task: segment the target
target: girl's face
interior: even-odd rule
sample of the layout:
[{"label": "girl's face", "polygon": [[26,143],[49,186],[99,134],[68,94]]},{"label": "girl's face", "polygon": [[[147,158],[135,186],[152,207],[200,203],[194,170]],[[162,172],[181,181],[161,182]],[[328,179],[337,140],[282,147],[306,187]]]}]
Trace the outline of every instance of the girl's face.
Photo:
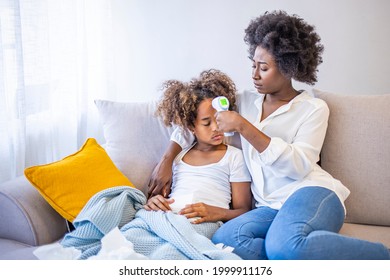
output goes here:
[{"label": "girl's face", "polygon": [[291,84],[291,80],[282,75],[278,68],[272,55],[266,50],[262,47],[258,46],[252,59],[253,63],[252,68],[252,77],[255,87],[259,93],[266,94],[272,94],[280,92],[285,86]]},{"label": "girl's face", "polygon": [[219,130],[214,116],[216,111],[212,106],[212,98],[201,101],[199,105],[197,112],[197,117],[195,121],[194,126],[193,132],[197,139],[198,144],[204,144],[213,146],[218,145],[222,143],[224,138],[224,134]]}]

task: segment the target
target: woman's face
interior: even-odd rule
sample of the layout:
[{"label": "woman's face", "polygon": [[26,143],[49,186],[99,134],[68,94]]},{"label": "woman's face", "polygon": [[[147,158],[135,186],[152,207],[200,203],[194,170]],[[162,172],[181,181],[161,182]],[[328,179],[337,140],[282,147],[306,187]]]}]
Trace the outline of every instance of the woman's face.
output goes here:
[{"label": "woman's face", "polygon": [[216,111],[212,106],[212,98],[201,101],[199,105],[197,112],[197,117],[195,121],[193,131],[198,143],[203,143],[209,145],[217,145],[221,144],[224,138],[224,134],[219,130],[214,116]]},{"label": "woman's face", "polygon": [[283,89],[287,84],[291,84],[291,79],[286,78],[279,70],[273,57],[267,50],[259,46],[258,46],[255,51],[254,55],[252,59],[253,63],[252,68],[252,77],[254,84],[254,86],[259,93],[266,94],[272,94],[277,93]]}]

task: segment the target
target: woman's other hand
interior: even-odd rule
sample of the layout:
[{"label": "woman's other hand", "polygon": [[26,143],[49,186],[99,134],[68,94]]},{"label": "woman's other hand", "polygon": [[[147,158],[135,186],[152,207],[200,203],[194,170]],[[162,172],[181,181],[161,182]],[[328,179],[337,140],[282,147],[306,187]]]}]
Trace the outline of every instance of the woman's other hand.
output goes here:
[{"label": "woman's other hand", "polygon": [[151,178],[148,185],[149,189],[148,190],[148,197],[152,197],[160,194],[164,197],[167,197],[169,194],[172,181],[172,161],[166,160],[163,158],[157,165],[154,169],[152,173]]},{"label": "woman's other hand", "polygon": [[160,194],[164,197],[168,197],[170,193],[172,180],[172,165],[175,158],[180,152],[183,149],[176,142],[171,141],[164,154],[162,158],[153,171],[148,185],[149,189],[148,190],[148,197],[156,196]]}]

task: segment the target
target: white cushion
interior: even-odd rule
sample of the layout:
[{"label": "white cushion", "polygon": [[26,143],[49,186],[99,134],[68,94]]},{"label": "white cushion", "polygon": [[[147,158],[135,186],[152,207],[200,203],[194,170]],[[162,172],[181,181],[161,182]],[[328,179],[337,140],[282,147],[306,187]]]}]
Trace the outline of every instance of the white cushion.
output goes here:
[{"label": "white cushion", "polygon": [[154,114],[156,106],[156,102],[152,101],[148,102],[140,102],[126,103],[103,100],[96,100],[95,103],[97,107],[103,127],[104,137],[106,141],[103,146],[114,163],[128,178],[137,188],[147,194],[148,184],[153,169],[159,161],[169,142],[173,127],[167,128],[163,124]]}]

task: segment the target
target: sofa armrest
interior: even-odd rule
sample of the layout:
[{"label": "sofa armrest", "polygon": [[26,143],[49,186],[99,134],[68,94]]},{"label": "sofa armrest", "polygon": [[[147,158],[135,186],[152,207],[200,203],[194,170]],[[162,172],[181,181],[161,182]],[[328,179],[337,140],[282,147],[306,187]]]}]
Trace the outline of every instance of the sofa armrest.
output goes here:
[{"label": "sofa armrest", "polygon": [[63,237],[67,230],[67,221],[59,215],[43,198],[39,193],[29,182],[24,176],[20,177],[0,184],[0,238],[13,240],[33,246],[43,245],[57,240]]}]

